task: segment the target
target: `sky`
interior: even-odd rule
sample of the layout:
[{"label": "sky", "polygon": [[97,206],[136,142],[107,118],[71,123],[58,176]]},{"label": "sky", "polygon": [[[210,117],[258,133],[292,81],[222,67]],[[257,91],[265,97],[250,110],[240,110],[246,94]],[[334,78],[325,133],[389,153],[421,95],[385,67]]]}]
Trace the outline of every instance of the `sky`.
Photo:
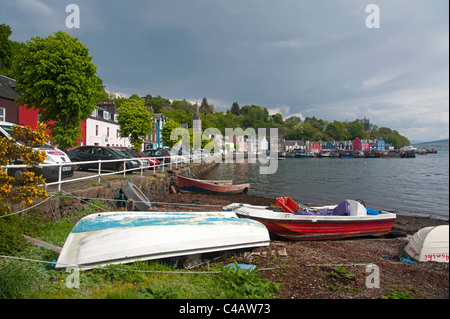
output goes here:
[{"label": "sky", "polygon": [[[449,138],[449,0],[151,0],[67,0],[0,0],[0,24],[7,24],[13,29],[11,40],[25,42],[36,36],[46,37],[59,30],[69,33],[88,47],[97,71],[107,90],[129,96],[133,94],[159,96],[174,100],[184,99],[200,103],[203,97],[219,111],[227,111],[235,101],[241,106],[254,104],[267,108],[271,114],[281,113],[285,119],[293,115],[303,118],[314,117],[328,121],[350,121],[366,118],[379,127],[388,127],[415,141],[431,141]],[[65,10],[70,3],[79,7],[79,28],[70,27],[74,12]]]}]

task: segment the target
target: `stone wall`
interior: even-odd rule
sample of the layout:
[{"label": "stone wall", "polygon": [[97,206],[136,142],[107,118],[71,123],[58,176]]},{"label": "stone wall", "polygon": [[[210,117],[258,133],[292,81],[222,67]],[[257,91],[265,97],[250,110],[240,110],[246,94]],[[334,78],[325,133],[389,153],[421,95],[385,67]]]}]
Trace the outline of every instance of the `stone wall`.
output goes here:
[{"label": "stone wall", "polygon": [[51,197],[35,208],[47,218],[57,220],[63,217],[73,214],[90,205],[96,199],[101,203],[108,206],[109,209],[114,208],[121,209],[117,204],[118,194],[122,187],[129,181],[136,185],[148,198],[151,201],[157,201],[170,193],[170,185],[177,187],[177,175],[189,176],[189,175],[199,178],[203,177],[214,168],[218,164],[214,163],[191,164],[189,168],[184,168],[157,173],[153,175],[142,176],[138,175],[128,175],[127,180],[107,182],[103,182],[98,186],[90,186],[88,185],[84,188],[69,191],[71,192],[64,191]]}]

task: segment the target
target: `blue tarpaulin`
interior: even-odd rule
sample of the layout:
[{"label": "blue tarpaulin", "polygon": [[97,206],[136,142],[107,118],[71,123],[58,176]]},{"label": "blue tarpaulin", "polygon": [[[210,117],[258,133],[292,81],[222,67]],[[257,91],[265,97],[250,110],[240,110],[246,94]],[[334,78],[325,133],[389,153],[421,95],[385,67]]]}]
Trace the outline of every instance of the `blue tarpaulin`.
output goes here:
[{"label": "blue tarpaulin", "polygon": [[[244,269],[249,269],[251,271],[255,269],[256,267],[255,265],[245,264],[237,263],[239,264],[237,264],[239,268]],[[236,265],[235,263],[231,263],[224,266],[225,267],[233,267],[236,271],[237,269],[236,270]]]},{"label": "blue tarpaulin", "polygon": [[367,214],[370,215],[378,215],[381,213],[378,211],[376,211],[367,207],[366,208]]}]

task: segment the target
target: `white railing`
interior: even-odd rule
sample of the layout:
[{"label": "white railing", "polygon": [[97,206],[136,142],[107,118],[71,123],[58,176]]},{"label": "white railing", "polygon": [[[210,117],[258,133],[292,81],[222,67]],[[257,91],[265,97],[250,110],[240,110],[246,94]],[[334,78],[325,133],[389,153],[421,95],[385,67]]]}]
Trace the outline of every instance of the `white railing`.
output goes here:
[{"label": "white railing", "polygon": [[[155,157],[151,159],[157,159],[161,163],[151,166],[144,166],[142,162],[147,161],[145,158],[129,158],[110,160],[83,161],[79,162],[66,162],[46,164],[41,164],[34,167],[38,168],[49,167],[58,167],[58,180],[54,182],[45,183],[45,188],[54,185],[58,185],[58,191],[61,191],[61,185],[67,183],[96,178],[98,179],[98,183],[100,183],[103,176],[122,174],[125,178],[128,171],[130,173],[139,170],[141,176],[144,175],[144,170],[146,169],[153,170],[153,175],[155,175],[157,170],[163,172],[167,169],[175,169],[189,165],[192,163],[196,163],[217,161],[217,156],[222,156],[219,154],[201,154],[197,155],[172,155],[169,162],[165,163],[164,159],[168,159],[165,157]],[[63,167],[71,166],[86,165],[88,164],[97,164],[96,173],[89,176],[85,176],[73,178],[69,177],[64,179],[62,175]],[[102,164],[114,162],[123,162],[123,170],[106,173],[102,171],[111,169],[102,169]],[[30,166],[24,165],[8,165],[0,167],[4,171],[7,169],[30,168]],[[126,163],[128,161],[136,161],[140,162],[140,167],[134,168],[127,168]]]}]

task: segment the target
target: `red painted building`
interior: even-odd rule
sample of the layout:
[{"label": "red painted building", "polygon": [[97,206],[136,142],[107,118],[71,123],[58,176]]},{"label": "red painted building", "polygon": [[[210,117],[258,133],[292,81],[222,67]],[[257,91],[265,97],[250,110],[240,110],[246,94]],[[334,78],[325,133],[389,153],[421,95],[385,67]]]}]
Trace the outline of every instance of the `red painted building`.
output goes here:
[{"label": "red painted building", "polygon": [[[33,108],[28,109],[24,106],[20,105],[19,107],[18,105],[18,122],[17,122],[19,125],[31,127],[32,129],[36,129],[38,120],[39,120],[39,115],[38,110],[37,110]],[[46,133],[49,137],[49,140],[51,140],[50,131],[52,131],[48,128],[46,129]]]},{"label": "red painted building", "polygon": [[357,137],[353,143],[353,150],[363,151],[368,150],[370,149],[369,144],[367,140],[362,140],[362,141],[358,138]]},{"label": "red painted building", "polygon": [[[24,126],[28,126],[34,129],[37,127],[38,117],[39,119],[38,111],[34,109],[28,109],[24,106],[18,106],[15,101],[20,95],[16,90],[16,80],[0,75],[0,121],[4,121]],[[47,128],[47,134],[51,131]]]},{"label": "red painted building", "polygon": [[[82,139],[78,141],[78,145],[124,146],[130,147],[131,145],[129,138],[121,138],[119,132],[120,128],[117,122],[117,115],[115,103],[112,101],[100,101],[93,113],[84,120],[80,121]],[[0,75],[0,121],[8,122],[30,127],[35,129],[39,120],[39,114],[38,110],[21,105],[17,105],[15,101],[21,96],[16,90],[16,80]],[[50,133],[51,131],[48,127],[46,132],[49,136],[49,140],[51,141]],[[45,124],[53,124],[51,121]]]},{"label": "red painted building", "polygon": [[18,124],[19,118],[19,112],[15,100],[20,97],[20,94],[15,90],[16,86],[16,80],[0,75],[0,121],[10,122]]},{"label": "red painted building", "polygon": [[309,144],[307,150],[308,148],[308,151],[315,153],[321,152],[323,149],[323,147],[321,143],[317,142],[314,142]]}]

